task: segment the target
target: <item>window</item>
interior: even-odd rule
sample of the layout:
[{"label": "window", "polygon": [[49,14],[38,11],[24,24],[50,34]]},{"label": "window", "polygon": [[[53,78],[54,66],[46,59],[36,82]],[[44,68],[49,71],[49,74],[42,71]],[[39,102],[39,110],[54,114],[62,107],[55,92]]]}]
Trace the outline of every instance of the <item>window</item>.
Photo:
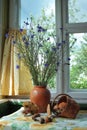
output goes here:
[{"label": "window", "polygon": [[[85,0],[81,1],[83,0],[68,0],[68,11],[69,23],[74,23],[83,22],[87,22],[87,14],[86,16],[87,12],[86,14],[87,9],[87,5],[86,7],[87,1]],[[79,17],[78,18],[78,16],[79,16]]]},{"label": "window", "polygon": [[[61,74],[62,78],[62,84],[61,82],[62,89],[60,88],[59,90],[63,92],[65,92],[69,94],[80,102],[82,102],[80,103],[86,102],[87,96],[86,77],[87,79],[86,70],[86,59],[87,61],[85,54],[86,56],[86,48],[87,42],[86,38],[87,32],[87,21],[86,12],[87,6],[85,9],[85,4],[87,4],[87,1],[85,0],[81,1],[79,0],[73,1],[75,0],[65,0],[67,1],[62,0],[61,4],[62,12],[62,16],[61,20],[63,23],[62,22],[63,27],[62,40],[66,42],[66,46],[64,46],[63,51],[63,66]],[[67,64],[67,57],[69,61],[69,64]],[[83,53],[83,54],[81,53],[82,51]],[[84,64],[84,68],[83,66]],[[82,75],[82,79],[81,77]]]},{"label": "window", "polygon": [[38,5],[36,0],[31,1],[33,0],[26,0],[26,2],[23,0],[21,0],[21,26],[23,27],[24,20],[25,21],[28,17],[29,19],[32,14],[36,19],[39,17],[40,17],[42,10],[43,9],[45,9],[46,14],[50,15],[50,14],[52,11],[55,16],[55,0],[45,0],[41,1],[43,0],[38,0]]},{"label": "window", "polygon": [[[55,0],[55,3],[54,0],[47,0],[49,1],[44,0],[43,2],[40,0],[39,1],[36,9],[36,4],[34,0],[26,1],[26,3],[22,0],[21,1],[21,23],[23,23],[30,14],[30,13],[35,15],[35,17],[40,14],[42,6],[43,7],[47,7],[47,13],[49,13],[50,9],[53,8],[53,10],[55,13],[56,23],[56,27],[57,41],[59,42],[63,42],[65,43],[62,48],[62,52],[60,54],[62,61],[61,60],[61,65],[59,66],[59,70],[57,76],[57,84],[56,91],[51,95],[55,96],[55,94],[60,93],[67,93],[73,97],[80,102],[86,102],[87,97],[87,93],[86,91],[87,89],[85,85],[83,84],[83,88],[81,83],[78,88],[76,88],[76,84],[73,83],[77,83],[75,78],[73,74],[72,73],[76,74],[75,70],[75,68],[78,74],[77,75],[80,79],[82,75],[82,77],[86,77],[82,80],[86,80],[85,81],[84,83],[86,83],[87,76],[85,72],[86,72],[86,63],[84,64],[85,68],[81,70],[81,74],[79,69],[77,71],[78,65],[82,67],[80,63],[79,65],[81,59],[78,58],[81,58],[83,56],[80,52],[80,50],[85,51],[84,50],[86,45],[87,27],[87,17],[86,13],[87,7],[86,8],[87,2],[86,0]],[[86,59],[84,59],[84,62],[86,62]],[[23,24],[20,25],[23,26]],[[79,81],[81,79],[77,80]],[[76,67],[77,64],[77,69]],[[33,9],[33,13],[32,11]],[[85,56],[84,58],[86,58]],[[78,72],[79,70],[79,74]],[[30,5],[32,6],[29,6]],[[83,47],[83,50],[82,49]]]},{"label": "window", "polygon": [[[26,28],[28,28],[28,26],[26,27],[24,23],[26,20],[30,20],[30,16],[32,15],[37,21],[38,17],[43,17],[42,12],[43,14],[43,10],[44,10],[46,15],[45,15],[48,19],[48,20],[52,22],[48,24],[52,25],[50,24],[55,24],[55,0],[50,0],[46,1],[48,0],[45,0],[41,1],[43,0],[38,0],[38,4],[36,8],[36,0],[31,1],[33,0],[26,0],[26,4],[24,1],[25,0],[21,0],[21,27]],[[52,93],[53,91],[56,92],[56,76],[54,76],[50,81],[48,86],[50,86]],[[55,30],[54,31],[55,33]]]},{"label": "window", "polygon": [[86,58],[87,52],[87,40],[86,36],[87,38],[87,33],[72,33],[74,34],[70,34],[69,37],[69,43],[71,43],[70,55],[71,59],[70,64],[70,89],[75,90],[81,90],[86,91],[87,89],[87,62],[86,64],[87,60],[87,56]]}]

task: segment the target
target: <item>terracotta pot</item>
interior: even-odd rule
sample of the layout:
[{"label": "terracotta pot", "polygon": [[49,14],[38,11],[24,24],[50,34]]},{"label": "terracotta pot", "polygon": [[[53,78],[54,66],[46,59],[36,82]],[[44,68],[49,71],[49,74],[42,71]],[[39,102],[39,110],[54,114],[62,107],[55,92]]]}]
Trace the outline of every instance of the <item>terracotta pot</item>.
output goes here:
[{"label": "terracotta pot", "polygon": [[42,113],[46,112],[47,108],[47,106],[50,102],[51,95],[49,90],[45,87],[39,86],[35,86],[30,93],[30,98],[31,102],[32,102],[38,105],[39,109],[39,112]]}]

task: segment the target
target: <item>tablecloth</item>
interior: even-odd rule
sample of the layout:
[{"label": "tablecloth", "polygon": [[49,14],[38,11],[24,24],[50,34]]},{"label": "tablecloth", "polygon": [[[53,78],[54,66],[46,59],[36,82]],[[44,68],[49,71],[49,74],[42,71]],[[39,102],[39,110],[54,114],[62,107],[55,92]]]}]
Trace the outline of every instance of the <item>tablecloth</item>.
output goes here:
[{"label": "tablecloth", "polygon": [[54,122],[49,123],[45,124],[41,124],[38,122],[32,120],[31,116],[24,116],[22,112],[23,111],[23,107],[21,108],[17,111],[12,114],[8,115],[9,116],[5,116],[1,118],[0,119],[0,130],[87,130],[87,111],[79,111],[79,113],[77,115],[76,119],[72,119],[62,118],[59,117],[54,120]]}]

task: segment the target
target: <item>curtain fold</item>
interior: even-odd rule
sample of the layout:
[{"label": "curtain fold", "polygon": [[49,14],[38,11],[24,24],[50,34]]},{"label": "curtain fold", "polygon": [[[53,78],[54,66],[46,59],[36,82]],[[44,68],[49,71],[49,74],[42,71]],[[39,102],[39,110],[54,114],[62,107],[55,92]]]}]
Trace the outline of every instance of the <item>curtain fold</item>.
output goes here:
[{"label": "curtain fold", "polygon": [[6,34],[7,36],[5,41],[5,45],[4,50],[2,63],[1,78],[1,94],[4,95],[29,95],[30,92],[33,86],[32,85],[32,78],[31,76],[28,68],[26,68],[21,60],[21,59],[18,58],[17,54],[18,52],[16,47],[15,46],[15,39],[18,38],[22,41],[22,37],[25,32],[22,32],[22,33],[18,30],[13,29],[13,30],[11,29],[8,34]]},{"label": "curtain fold", "polygon": [[[8,17],[9,11],[8,13],[9,0],[8,1],[6,0],[0,0],[0,95],[1,95],[1,70],[2,60],[3,51],[4,47],[5,39],[5,34],[7,30],[8,26]],[[0,97],[1,98],[3,97],[1,96]]]}]

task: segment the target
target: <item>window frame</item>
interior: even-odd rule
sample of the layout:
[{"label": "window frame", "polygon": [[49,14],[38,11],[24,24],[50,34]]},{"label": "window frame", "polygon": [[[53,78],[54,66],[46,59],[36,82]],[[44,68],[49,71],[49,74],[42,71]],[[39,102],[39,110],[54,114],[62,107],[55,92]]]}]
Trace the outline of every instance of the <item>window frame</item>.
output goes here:
[{"label": "window frame", "polygon": [[[73,91],[69,89],[69,65],[65,64],[65,62],[68,62],[64,60],[69,56],[69,42],[68,38],[70,37],[66,37],[66,32],[67,34],[72,33],[76,33],[87,32],[86,26],[87,28],[87,23],[68,23],[68,0],[55,0],[55,13],[56,19],[55,17],[56,27],[57,41],[59,42],[66,41],[66,47],[63,46],[62,49],[60,56],[61,56],[61,65],[59,66],[57,75],[56,80],[57,80],[56,84],[57,88],[56,86],[56,91],[54,94],[52,91],[51,96],[52,99],[57,95],[61,93],[66,93],[73,97],[74,98],[80,103],[87,103],[87,92],[80,91],[76,90],[78,91],[73,90]],[[27,96],[21,96],[21,98],[27,98]],[[61,31],[60,27],[64,29]],[[20,10],[22,8],[19,8],[19,12]],[[21,95],[17,96],[20,97],[20,96]],[[66,55],[65,53],[66,51]]]},{"label": "window frame", "polygon": [[[57,38],[56,36],[57,42],[61,42],[62,40],[62,36],[60,28],[62,27],[62,19],[61,15],[62,13],[61,4],[61,0],[55,0],[55,18],[56,28],[56,32]],[[52,91],[51,96],[52,100],[55,96],[56,95],[60,93],[63,93],[63,87],[63,83],[61,79],[63,76],[62,75],[62,71],[63,67],[61,66],[59,66],[56,78],[56,92],[53,93]],[[62,57],[62,50],[60,56],[61,54],[61,59]],[[61,62],[63,61],[62,59]],[[61,85],[62,87],[60,87]]]},{"label": "window frame", "polygon": [[[75,99],[80,103],[87,103],[87,94],[86,90],[85,92],[82,90],[75,90],[69,89],[69,81],[70,83],[69,78],[70,78],[69,75],[69,65],[65,64],[67,62],[66,59],[68,56],[69,58],[69,34],[72,33],[83,33],[87,32],[87,22],[81,23],[68,23],[68,0],[64,1],[66,0],[56,0],[56,14],[57,14],[56,19],[56,24],[63,28],[62,33],[63,34],[59,33],[58,34],[58,29],[56,30],[57,32],[57,36],[60,37],[60,41],[63,42],[61,41],[66,41],[66,45],[65,49],[63,46],[62,51],[62,66],[59,66],[59,71],[57,75],[57,93],[66,93],[73,97]],[[60,15],[61,13],[61,17]],[[61,9],[58,9],[59,8]],[[58,12],[58,15],[57,13]]]},{"label": "window frame", "polygon": [[[57,95],[61,93],[66,93],[70,95],[74,98],[80,103],[87,103],[87,92],[82,91],[78,90],[77,91],[73,90],[73,91],[69,89],[69,65],[63,63],[67,62],[65,60],[67,56],[68,58],[69,54],[69,42],[68,37],[69,39],[68,35],[66,38],[66,32],[67,34],[72,33],[76,33],[87,32],[87,25],[86,21],[85,23],[68,23],[68,14],[67,16],[68,10],[67,11],[68,7],[68,0],[55,0],[55,13],[56,19],[55,17],[56,23],[56,27],[57,41],[59,42],[66,41],[66,45],[65,49],[63,45],[61,53],[60,55],[61,57],[61,65],[59,67],[56,79],[57,79],[56,86],[57,86],[57,90],[56,93],[52,93],[52,97],[50,98],[54,98]],[[21,97],[23,100],[23,98],[27,98],[27,96],[20,96],[20,94],[17,98],[17,99]],[[16,6],[20,8],[16,11],[19,11],[20,13],[20,9],[21,9],[19,5],[21,4],[17,5],[19,6],[15,5]],[[0,63],[1,61],[1,50],[0,52]],[[1,4],[0,5],[1,6],[0,11],[2,8],[2,4]],[[61,31],[60,27],[64,29]],[[1,43],[0,45],[0,51],[1,49]],[[0,17],[1,15],[1,10],[0,12]],[[66,52],[66,55],[63,54]],[[10,97],[13,98],[13,97],[14,96]],[[14,99],[16,97],[15,95]],[[20,22],[19,19],[18,21]],[[0,2],[1,3],[1,1]]]}]

